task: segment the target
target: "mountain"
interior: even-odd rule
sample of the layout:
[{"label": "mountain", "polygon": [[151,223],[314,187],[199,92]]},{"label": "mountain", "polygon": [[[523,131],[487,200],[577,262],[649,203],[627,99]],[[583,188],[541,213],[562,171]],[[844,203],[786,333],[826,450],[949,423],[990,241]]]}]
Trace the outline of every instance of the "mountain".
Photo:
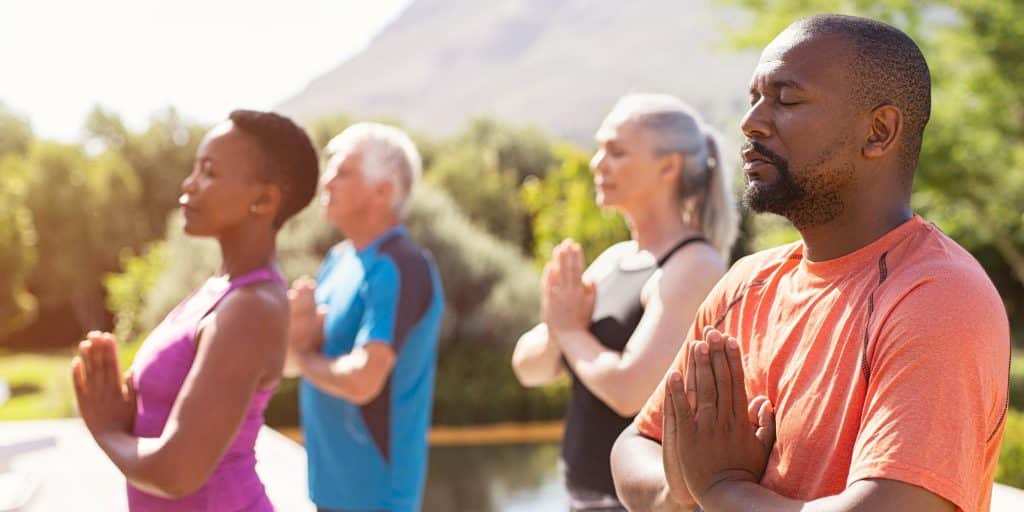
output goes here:
[{"label": "mountain", "polygon": [[747,83],[757,60],[756,52],[738,52],[726,47],[724,32],[747,21],[736,12],[715,7],[707,0],[632,0],[628,2],[585,0],[415,0],[405,11],[379,33],[365,50],[309,83],[306,88],[280,105],[278,110],[304,121],[340,112],[357,116],[398,119],[415,130],[438,137],[458,129],[470,116],[487,115],[511,122],[537,125],[552,134],[589,145],[595,129],[618,97],[630,91],[673,92],[696,107],[721,130],[731,132],[746,102]]}]

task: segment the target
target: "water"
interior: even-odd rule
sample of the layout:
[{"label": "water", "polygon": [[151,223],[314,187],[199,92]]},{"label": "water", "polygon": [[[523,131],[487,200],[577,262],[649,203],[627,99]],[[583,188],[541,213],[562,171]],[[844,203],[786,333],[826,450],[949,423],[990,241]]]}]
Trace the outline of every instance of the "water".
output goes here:
[{"label": "water", "polygon": [[423,508],[423,512],[565,512],[569,509],[562,476],[558,469],[559,447],[557,443],[520,444],[471,446],[433,446],[430,450],[429,470]]}]

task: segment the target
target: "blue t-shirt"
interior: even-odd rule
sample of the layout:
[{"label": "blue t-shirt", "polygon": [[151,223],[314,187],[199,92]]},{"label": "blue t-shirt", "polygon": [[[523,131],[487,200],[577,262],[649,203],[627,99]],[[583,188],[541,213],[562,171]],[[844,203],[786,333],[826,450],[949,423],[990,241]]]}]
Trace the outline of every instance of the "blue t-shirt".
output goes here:
[{"label": "blue t-shirt", "polygon": [[333,248],[322,265],[315,294],[318,304],[326,305],[323,355],[337,358],[373,340],[390,344],[396,355],[396,363],[380,395],[363,407],[323,392],[304,379],[300,388],[301,414],[309,465],[309,488],[312,501],[320,507],[329,509],[410,512],[420,510],[427,465],[427,438],[430,421],[438,339],[444,301],[440,279],[431,255],[412,241],[402,225],[386,232],[360,252],[346,241]]}]

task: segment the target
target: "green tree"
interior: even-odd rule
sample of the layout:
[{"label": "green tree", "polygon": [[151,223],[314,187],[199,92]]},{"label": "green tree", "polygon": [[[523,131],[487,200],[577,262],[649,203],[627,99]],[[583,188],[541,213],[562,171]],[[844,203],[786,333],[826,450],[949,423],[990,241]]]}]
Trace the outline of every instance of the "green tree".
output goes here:
[{"label": "green tree", "polygon": [[136,177],[140,209],[136,213],[144,220],[146,229],[141,238],[148,240],[159,237],[164,233],[168,213],[176,209],[182,181],[190,173],[196,150],[207,128],[203,126],[184,122],[172,107],[153,115],[146,130],[137,133],[128,130],[118,115],[97,107],[86,117],[85,128],[90,144],[95,144],[102,148],[104,153],[115,154],[126,163]]},{"label": "green tree", "polygon": [[30,212],[38,243],[38,263],[28,282],[41,305],[55,306],[70,302],[80,326],[84,328],[97,328],[104,325],[106,314],[100,276],[118,267],[121,250],[138,242],[142,232],[139,216],[138,181],[131,168],[117,155],[109,152],[91,159],[77,146],[37,141],[31,147],[27,156],[16,163],[21,168],[17,172],[26,177],[24,205]]},{"label": "green tree", "polygon": [[479,148],[493,154],[493,158],[501,171],[512,175],[513,180],[516,184],[520,184],[529,177],[543,178],[556,160],[553,146],[546,134],[538,128],[530,126],[518,126],[506,124],[486,117],[471,119],[464,130],[442,145],[442,150],[447,146]]},{"label": "green tree", "polygon": [[447,191],[474,223],[499,238],[513,243],[520,247],[529,246],[529,222],[525,206],[515,192],[518,184],[513,174],[501,171],[495,153],[476,146],[462,146],[442,153],[427,174],[427,181]]},{"label": "green tree", "polygon": [[106,292],[108,309],[114,313],[114,332],[120,342],[127,343],[133,341],[150,328],[143,323],[142,314],[147,296],[151,293],[165,267],[164,244],[161,240],[149,245],[143,254],[124,258],[121,272],[108,274],[103,281]]},{"label": "green tree", "polygon": [[521,196],[515,191],[527,180],[544,178],[550,168],[555,165],[557,158],[551,143],[544,133],[535,128],[507,125],[488,118],[479,118],[470,121],[463,131],[438,145],[435,156],[426,171],[427,180],[448,192],[473,223],[501,239],[515,244],[526,254],[532,253],[534,243],[530,216]]},{"label": "green tree", "polygon": [[24,118],[10,111],[3,102],[0,102],[0,157],[7,154],[25,154],[34,138],[30,123]]},{"label": "green tree", "polygon": [[0,190],[0,202],[3,206],[0,210],[0,338],[26,325],[34,319],[37,311],[35,297],[27,291],[26,282],[35,265],[35,232],[32,225],[30,212],[23,203],[25,177],[18,162],[20,157],[12,153],[5,157],[0,155],[0,183],[4,183]]},{"label": "green tree", "polygon": [[614,243],[629,239],[630,235],[624,219],[614,212],[601,210],[595,200],[595,192],[587,155],[570,146],[564,145],[557,148],[556,153],[561,163],[543,179],[528,180],[522,187],[522,197],[532,217],[533,236],[535,240],[534,257],[539,266],[548,261],[555,245],[565,238],[572,238],[581,244],[588,263]]}]

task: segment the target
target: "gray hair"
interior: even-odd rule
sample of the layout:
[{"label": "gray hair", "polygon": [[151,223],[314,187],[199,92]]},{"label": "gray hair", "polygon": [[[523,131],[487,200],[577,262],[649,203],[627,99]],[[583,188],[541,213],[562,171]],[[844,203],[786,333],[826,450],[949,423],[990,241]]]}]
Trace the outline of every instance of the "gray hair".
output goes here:
[{"label": "gray hair", "polygon": [[395,127],[378,123],[363,122],[351,125],[328,142],[325,151],[329,158],[336,154],[350,152],[358,148],[363,159],[361,167],[365,178],[373,182],[389,179],[394,185],[395,193],[392,199],[392,207],[396,214],[401,215],[405,212],[411,192],[422,173],[422,160],[416,146],[405,132]]},{"label": "gray hair", "polygon": [[738,230],[738,217],[731,187],[731,176],[722,161],[717,134],[705,123],[694,109],[679,99],[670,95],[645,93],[622,96],[604,120],[597,134],[599,140],[605,137],[619,125],[631,120],[652,137],[655,152],[660,156],[676,153],[684,155],[684,163],[677,189],[684,220],[697,221],[704,235],[722,254],[727,256],[735,240]]}]

